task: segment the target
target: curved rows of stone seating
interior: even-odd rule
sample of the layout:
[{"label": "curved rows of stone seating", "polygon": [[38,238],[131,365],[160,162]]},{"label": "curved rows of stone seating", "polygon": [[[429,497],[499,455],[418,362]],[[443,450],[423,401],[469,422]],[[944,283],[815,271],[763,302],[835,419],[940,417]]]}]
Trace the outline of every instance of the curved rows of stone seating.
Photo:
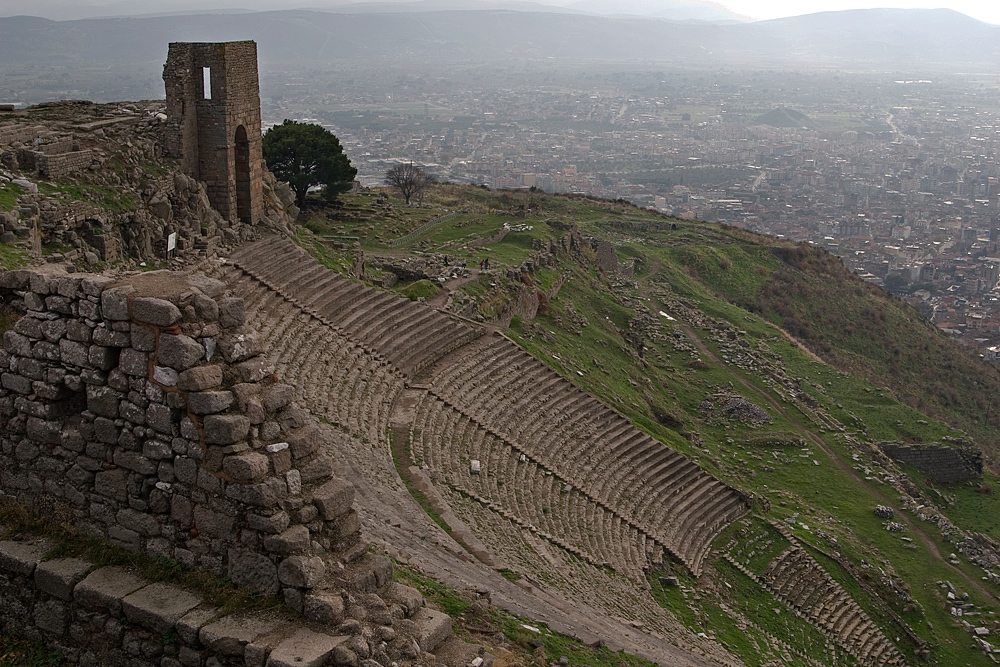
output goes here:
[{"label": "curved rows of stone seating", "polygon": [[[410,377],[433,365],[433,392],[589,497],[611,515],[627,518],[628,530],[652,538],[651,543],[663,545],[697,574],[713,539],[730,522],[748,511],[746,497],[702,471],[699,466],[633,427],[625,418],[579,389],[507,339],[492,337],[487,345],[480,338],[487,329],[451,317],[433,309],[335,275],[288,240],[271,238],[239,248],[229,260],[248,275],[236,282],[260,297],[248,307],[264,316],[250,320],[272,323],[262,332],[274,350],[280,350],[279,368],[287,381],[297,385],[306,405],[337,417],[340,422],[376,438],[402,382],[398,375],[389,378],[385,369],[358,367],[358,361],[372,355]],[[603,559],[616,563],[644,562],[644,546],[636,558]],[[358,344],[354,356],[327,358],[350,350],[347,340]],[[321,326],[303,319],[308,313],[332,331],[324,333]],[[325,387],[318,381],[332,372],[337,374]],[[355,404],[368,401],[367,410],[349,404],[353,395]]]},{"label": "curved rows of stone seating", "polygon": [[635,428],[627,419],[566,380],[507,338],[492,337],[460,351],[452,362],[434,370],[430,391],[476,421],[510,441],[531,458],[620,516],[632,518],[640,529],[666,546],[696,574],[713,538],[730,522],[749,510],[746,497],[701,470],[698,465]]},{"label": "curved rows of stone seating", "polygon": [[[593,500],[473,421],[434,396],[426,393],[417,408],[411,431],[412,461],[433,472],[438,479],[525,527],[536,530],[557,544],[586,558],[592,564],[611,567],[641,581],[649,560],[645,550],[662,552],[646,534]],[[472,461],[479,461],[480,472],[472,472]]]},{"label": "curved rows of stone seating", "polygon": [[230,285],[234,292],[245,299],[247,321],[256,327],[259,338],[266,345],[278,376],[285,382],[296,387],[297,400],[305,407],[354,433],[376,442],[385,430],[393,402],[403,386],[402,375],[385,361],[381,360],[251,276],[230,266],[215,275]]},{"label": "curved rows of stone seating", "polygon": [[408,300],[386,291],[367,287],[342,277],[326,268],[286,238],[269,237],[264,240],[242,246],[232,254],[230,261],[320,320],[384,358],[406,374],[413,375],[450,352],[483,335],[484,329],[464,322],[425,305]]},{"label": "curved rows of stone seating", "polygon": [[903,660],[898,651],[866,613],[801,547],[794,545],[784,551],[769,564],[761,580],[775,595],[781,598],[820,628],[865,665],[903,665]]}]

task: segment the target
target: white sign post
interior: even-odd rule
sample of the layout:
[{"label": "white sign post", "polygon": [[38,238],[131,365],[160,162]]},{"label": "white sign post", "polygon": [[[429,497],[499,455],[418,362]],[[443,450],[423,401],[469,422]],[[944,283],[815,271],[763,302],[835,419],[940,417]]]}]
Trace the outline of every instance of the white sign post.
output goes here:
[{"label": "white sign post", "polygon": [[169,260],[170,258],[170,252],[176,248],[177,234],[176,232],[169,234],[167,238],[167,248],[166,259]]}]

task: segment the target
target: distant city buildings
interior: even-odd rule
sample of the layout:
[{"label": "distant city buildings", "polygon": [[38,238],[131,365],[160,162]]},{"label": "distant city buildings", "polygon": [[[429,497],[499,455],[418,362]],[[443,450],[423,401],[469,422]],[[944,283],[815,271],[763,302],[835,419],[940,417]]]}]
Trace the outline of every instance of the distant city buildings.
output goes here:
[{"label": "distant city buildings", "polygon": [[[825,247],[865,279],[883,285],[915,305],[941,329],[984,351],[1000,344],[1000,217],[997,152],[1000,135],[1000,105],[985,92],[959,81],[938,85],[923,80],[920,85],[858,78],[840,92],[825,78],[811,83],[803,77],[794,91],[771,90],[784,83],[778,73],[756,84],[708,84],[696,78],[658,92],[631,93],[610,75],[597,81],[590,90],[528,82],[491,89],[455,83],[430,92],[414,84],[378,99],[377,85],[368,104],[328,95],[320,99],[294,98],[295,106],[336,132],[366,185],[379,184],[386,169],[401,160],[417,162],[440,180],[480,184],[496,189],[537,189],[554,193],[582,193],[646,205],[682,218],[715,221]],[[264,104],[265,119],[277,122],[290,112],[289,99]],[[762,119],[807,118],[809,127],[772,127]],[[880,96],[913,102],[889,108],[858,100]],[[790,104],[802,111],[760,114]]]}]

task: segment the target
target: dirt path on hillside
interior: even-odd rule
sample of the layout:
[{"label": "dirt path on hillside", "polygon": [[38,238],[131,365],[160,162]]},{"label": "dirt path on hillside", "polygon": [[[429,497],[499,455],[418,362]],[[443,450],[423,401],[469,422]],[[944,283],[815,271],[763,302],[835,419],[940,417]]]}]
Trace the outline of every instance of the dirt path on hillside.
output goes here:
[{"label": "dirt path on hillside", "polygon": [[[869,483],[830,449],[824,441],[773,397],[749,382],[711,351],[705,344],[692,326],[677,318],[676,323],[696,346],[702,354],[713,360],[718,367],[723,368],[732,379],[748,390],[763,397],[772,408],[791,423],[799,433],[827,455],[839,469],[870,490],[887,506],[897,504],[880,489]],[[989,591],[969,575],[944,559],[938,546],[908,514],[898,510],[895,515],[906,524],[918,537],[930,553],[953,569],[957,575],[988,599],[1000,599],[995,593]],[[660,309],[666,308],[653,296],[643,291],[642,295],[646,297]],[[659,267],[654,265],[651,275],[655,273]]]},{"label": "dirt path on hillside", "polygon": [[467,283],[478,279],[482,272],[477,269],[468,269],[468,275],[457,278],[451,279],[441,285],[442,289],[441,293],[436,296],[432,299],[426,302],[431,306],[435,308],[442,308],[447,305],[448,300],[458,288]]}]

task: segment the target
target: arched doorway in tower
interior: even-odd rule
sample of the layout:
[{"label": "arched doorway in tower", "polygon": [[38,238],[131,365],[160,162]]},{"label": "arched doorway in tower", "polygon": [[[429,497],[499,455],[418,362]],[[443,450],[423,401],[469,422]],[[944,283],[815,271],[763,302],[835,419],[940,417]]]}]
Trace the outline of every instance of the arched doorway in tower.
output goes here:
[{"label": "arched doorway in tower", "polygon": [[251,205],[251,180],[249,159],[250,155],[250,147],[245,126],[241,125],[236,128],[235,139],[235,175],[236,197],[236,208],[237,216],[240,221],[248,224],[252,222]]}]

